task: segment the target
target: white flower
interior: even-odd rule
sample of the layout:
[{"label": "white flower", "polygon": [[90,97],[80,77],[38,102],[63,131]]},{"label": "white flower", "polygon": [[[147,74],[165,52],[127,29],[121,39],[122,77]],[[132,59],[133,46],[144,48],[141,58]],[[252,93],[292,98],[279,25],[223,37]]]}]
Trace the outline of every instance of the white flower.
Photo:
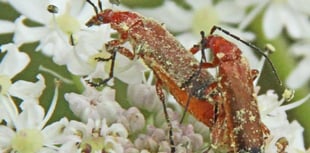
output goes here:
[{"label": "white flower", "polygon": [[153,72],[150,72],[150,75],[147,81],[144,77],[143,82],[144,83],[133,84],[129,84],[127,90],[127,98],[130,103],[135,106],[136,106],[141,109],[146,110],[150,112],[157,112],[161,110],[162,109],[162,105],[160,101],[156,92],[155,86],[151,84],[154,78],[154,76]]},{"label": "white flower", "polygon": [[[113,67],[113,77],[117,78],[122,81],[128,84],[134,84],[141,83],[143,79],[144,72],[147,69],[145,65],[139,60],[133,59],[135,60],[130,60],[129,58],[124,56],[119,53],[116,54],[114,69]],[[95,55],[92,62],[96,62],[96,67],[94,71],[90,74],[88,76],[89,80],[91,80],[95,78],[99,78],[103,80],[108,78],[110,74],[111,70],[111,60],[109,61],[95,61],[95,58],[104,58],[106,59],[111,57],[111,54],[107,53],[104,49],[103,51]],[[110,85],[111,81],[109,80],[108,84]]]},{"label": "white flower", "polygon": [[174,137],[177,144],[178,142],[177,149],[177,150],[183,148],[188,151],[193,152],[197,152],[197,151],[202,149],[203,147],[203,143],[204,143],[202,135],[194,132],[194,127],[190,124],[186,125],[179,125],[174,131]]},{"label": "white flower", "polygon": [[168,140],[168,135],[165,134],[165,130],[160,128],[157,128],[153,126],[149,125],[148,127],[147,125],[147,134],[140,134],[137,138],[134,143],[136,148],[140,149],[138,150],[142,150],[144,149],[149,151],[152,152],[164,151],[169,152],[170,150],[170,148]]},{"label": "white flower", "polygon": [[267,38],[272,39],[276,37],[282,32],[283,28],[287,28],[286,29],[289,35],[293,38],[300,38],[309,35],[310,31],[310,26],[309,28],[310,23],[308,19],[308,18],[310,14],[309,8],[306,8],[306,6],[310,6],[310,1],[300,0],[280,0],[282,1],[276,0],[269,0],[269,3],[265,12],[263,19],[263,29],[265,34]]},{"label": "white flower", "polygon": [[309,81],[310,77],[310,71],[309,67],[310,63],[310,40],[303,40],[292,45],[291,48],[292,53],[297,57],[302,57],[298,64],[291,73],[288,77],[286,81],[288,86],[291,88],[295,89],[301,87],[306,84]]},{"label": "white flower", "polygon": [[39,98],[41,95],[46,86],[45,85],[45,81],[42,75],[37,75],[37,77],[38,81],[35,83],[22,80],[19,80],[14,83],[9,90],[10,95],[16,97],[23,100],[25,102],[34,102],[39,103]]},{"label": "white flower", "polygon": [[[187,1],[188,4],[192,6],[191,10],[185,10],[174,3],[176,2],[167,1],[160,7],[153,9],[134,9],[146,16],[153,17],[158,20],[164,23],[170,30],[179,32],[191,29],[193,29],[195,34],[199,34],[200,30],[209,31],[212,26],[221,23],[239,23],[245,14],[243,9],[238,7],[233,1],[221,1],[215,5],[209,0],[196,0],[195,2]],[[230,14],[234,14],[234,16],[230,16]]]},{"label": "white flower", "polygon": [[[4,111],[8,114],[8,118],[5,121],[6,125],[0,125],[0,148],[1,152],[6,152],[11,150],[16,152],[23,153],[57,152],[57,146],[62,138],[62,130],[68,121],[65,119],[63,119],[50,125],[46,125],[51,116],[54,111],[56,104],[58,96],[58,87],[56,87],[53,99],[50,107],[47,113],[45,115],[43,107],[38,104],[38,99],[31,101],[33,97],[26,100],[22,102],[20,106],[21,111],[19,114],[17,107],[12,99],[9,95],[5,96],[0,96],[1,100],[1,104],[5,107]],[[31,83],[29,88],[23,88],[31,91],[30,87],[36,88],[43,89],[41,81],[34,85]],[[39,76],[37,77],[43,80],[40,80],[44,82],[43,77]],[[24,86],[28,86],[28,84],[23,84]]]},{"label": "white flower", "polygon": [[1,26],[0,30],[0,34],[11,33],[15,30],[15,24],[12,22],[4,20],[0,20],[0,24]]},{"label": "white flower", "polygon": [[141,83],[144,75],[144,73],[147,69],[147,67],[140,61],[142,60],[134,60],[132,61],[122,55],[117,55],[116,60],[115,73],[115,77],[128,84],[134,84]]},{"label": "white flower", "polygon": [[162,109],[161,103],[156,92],[155,86],[150,85],[146,84],[131,84],[133,85],[129,85],[127,89],[127,96],[128,100],[132,103],[132,105],[139,107],[138,108],[146,110],[150,112],[154,112],[158,111]]},{"label": "white flower", "polygon": [[[1,45],[1,50],[5,53],[6,53],[2,59],[1,58],[0,69],[0,88],[1,86],[0,93],[0,97],[2,97],[1,101],[2,100],[7,101],[7,97],[9,94],[8,92],[12,85],[11,80],[14,76],[21,72],[28,64],[30,61],[30,59],[28,55],[24,53],[19,51],[17,46],[14,44],[9,43],[11,44],[6,44],[2,46]],[[0,123],[3,119],[8,120],[9,116],[9,113],[8,115],[5,106],[4,108],[4,103],[0,103]]]},{"label": "white flower", "polygon": [[[6,54],[2,59],[0,65],[0,75],[3,76],[7,76],[8,78],[12,78],[19,73],[29,64],[30,60],[29,56],[26,53],[19,51],[18,46],[14,45],[16,44],[9,43],[9,44],[2,45],[1,48],[2,52],[6,53]],[[12,66],[13,65],[15,66]]]},{"label": "white flower", "polygon": [[120,153],[124,152],[124,147],[131,144],[127,139],[128,133],[123,125],[118,123],[115,123],[109,126],[107,124],[105,120],[95,120],[89,119],[87,124],[75,121],[71,121],[68,126],[64,131],[67,136],[63,139],[64,143],[59,152],[63,153],[72,152],[103,152]]},{"label": "white flower", "polygon": [[165,27],[166,25],[168,29],[173,30],[178,32],[186,30],[188,30],[191,25],[191,22],[186,19],[192,19],[192,16],[188,11],[184,10],[177,6],[174,2],[170,1],[165,1],[165,3],[159,7],[157,7],[153,9],[135,9],[135,11],[139,12],[145,16],[155,18],[156,20],[161,22],[165,24]]},{"label": "white flower", "polygon": [[[165,1],[165,4],[160,7],[153,9],[134,9],[137,11],[146,16],[150,16],[162,22],[167,26],[169,30],[173,31],[180,32],[190,31],[200,38],[199,35],[200,31],[205,31],[208,33],[214,25],[220,25],[226,27],[230,27],[229,24],[236,24],[241,22],[245,15],[245,11],[243,7],[239,7],[237,4],[232,1],[221,1],[215,4],[214,4],[209,0],[197,0],[194,2],[190,1],[186,2],[193,7],[189,10],[185,10],[177,5],[173,2],[169,1]],[[249,35],[249,39],[253,39],[253,35]],[[229,14],[235,14],[232,16]]]},{"label": "white flower", "polygon": [[[61,65],[66,65],[71,73],[78,75],[84,75],[88,74],[92,71],[92,67],[88,64],[89,57],[97,53],[102,46],[104,41],[110,38],[110,31],[103,28],[94,28],[85,30],[81,30],[87,28],[85,25],[86,21],[94,14],[90,5],[85,5],[85,1],[81,0],[74,1],[70,0],[61,1],[61,0],[46,1],[36,0],[28,0],[23,2],[16,0],[9,0],[9,3],[18,11],[23,15],[15,21],[16,26],[14,36],[14,42],[18,44],[39,41],[40,43],[36,50],[41,50],[45,54],[53,57],[54,62]],[[25,17],[26,17],[42,25],[37,27],[29,27],[24,24]],[[53,5],[57,7],[57,12],[53,13],[48,12],[47,8],[49,5]]]},{"label": "white flower", "polygon": [[266,94],[258,96],[258,105],[260,110],[262,122],[267,126],[271,134],[269,138],[269,142],[266,147],[266,152],[275,152],[276,148],[275,144],[278,139],[282,137],[286,138],[289,144],[286,150],[291,153],[297,153],[300,151],[305,151],[303,140],[303,128],[297,121],[289,122],[285,111],[295,108],[300,105],[306,102],[310,98],[310,94],[301,100],[297,102],[291,104],[283,105],[284,99],[278,100],[278,96],[270,89]]},{"label": "white flower", "polygon": [[87,85],[86,84],[86,89],[82,95],[74,93],[69,93],[65,94],[65,98],[69,103],[70,108],[73,112],[76,115],[81,118],[82,121],[87,122],[90,118],[95,120],[97,119],[101,119],[105,118],[108,123],[112,123],[113,122],[117,119],[118,115],[122,113],[124,111],[120,106],[115,100],[115,90],[107,87],[102,90],[103,91],[98,91],[94,88]]},{"label": "white flower", "polygon": [[143,114],[135,107],[130,107],[129,109],[124,111],[121,115],[119,115],[118,119],[117,123],[118,122],[125,126],[128,132],[132,133],[131,134],[139,132],[143,131],[142,130],[145,126],[145,120]]},{"label": "white flower", "polygon": [[[134,142],[136,148],[140,150],[147,150],[150,152],[170,152],[171,150],[171,145],[169,141],[168,133],[168,129],[167,127],[157,128],[151,125],[148,125],[146,129],[147,129],[146,134],[141,134],[138,136]],[[185,152],[198,152],[202,150],[203,150],[203,139],[201,135],[197,133],[194,132],[194,129],[192,125],[185,125],[175,124],[173,128],[173,137],[175,145],[176,151],[177,152]]]},{"label": "white flower", "polygon": [[[305,152],[304,144],[303,135],[304,128],[295,120],[288,124],[282,124],[282,126],[277,128],[272,128],[271,130],[271,134],[270,138],[267,140],[268,143],[265,148],[265,152],[271,153],[276,152],[277,152],[276,144],[279,138],[284,138],[288,141],[288,145],[285,151],[291,153],[298,153]],[[269,143],[268,140],[270,141]]]}]

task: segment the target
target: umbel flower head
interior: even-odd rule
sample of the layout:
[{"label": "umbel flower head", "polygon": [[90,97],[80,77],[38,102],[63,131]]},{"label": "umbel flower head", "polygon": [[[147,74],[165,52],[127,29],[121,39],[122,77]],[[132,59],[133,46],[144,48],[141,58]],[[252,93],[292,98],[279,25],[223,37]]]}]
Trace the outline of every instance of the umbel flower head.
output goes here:
[{"label": "umbel flower head", "polygon": [[[9,89],[8,93],[2,94],[0,96],[1,100],[0,107],[1,109],[0,118],[3,119],[4,124],[0,126],[0,148],[2,152],[18,152],[23,153],[42,152],[56,152],[57,146],[59,144],[58,140],[62,138],[61,133],[61,129],[65,127],[68,122],[65,118],[51,124],[47,125],[47,123],[55,109],[57,101],[58,95],[58,88],[57,86],[54,92],[54,96],[49,109],[45,115],[44,108],[39,105],[39,101],[38,99],[41,94],[43,89],[45,88],[44,79],[41,75],[38,75],[39,82],[34,83],[20,80],[14,83]],[[17,106],[13,100],[12,96],[20,98],[23,102],[19,105],[20,113],[18,110]],[[32,94],[28,93],[32,90]]]}]

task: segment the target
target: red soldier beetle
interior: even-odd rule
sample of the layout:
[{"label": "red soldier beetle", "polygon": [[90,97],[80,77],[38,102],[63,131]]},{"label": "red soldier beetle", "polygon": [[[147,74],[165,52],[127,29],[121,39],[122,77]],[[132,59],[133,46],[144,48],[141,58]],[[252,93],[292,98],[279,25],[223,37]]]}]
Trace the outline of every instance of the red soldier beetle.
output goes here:
[{"label": "red soldier beetle", "polygon": [[213,56],[212,62],[205,62],[200,65],[204,68],[218,68],[218,81],[209,86],[209,91],[212,87],[219,95],[213,99],[216,105],[215,114],[214,125],[211,126],[211,135],[212,145],[220,151],[225,152],[233,152],[231,153],[241,152],[260,153],[264,151],[264,145],[265,135],[269,135],[269,131],[261,121],[254,90],[253,81],[256,77],[258,72],[257,70],[251,70],[245,57],[243,57],[240,49],[234,44],[219,36],[213,34],[215,30],[219,30],[257,50],[264,56],[271,65],[274,73],[281,85],[280,80],[269,58],[258,48],[249,43],[242,40],[236,36],[231,34],[227,31],[219,27],[214,26],[211,31],[209,36],[205,37],[203,32],[201,32],[202,39],[200,45],[195,45],[191,51],[194,53],[201,49],[202,53],[203,53],[205,49],[209,48]]},{"label": "red soldier beetle", "polygon": [[[100,14],[94,4],[89,0],[87,0],[94,8],[96,15],[85,24],[89,26],[104,24],[110,24],[112,28],[118,32],[121,38],[110,41],[106,44],[107,51],[111,53],[111,57],[106,59],[97,58],[98,61],[107,61],[112,60],[112,64],[109,76],[110,77],[97,83],[93,82],[88,83],[93,86],[98,86],[106,84],[113,76],[113,65],[115,60],[116,52],[120,53],[133,60],[135,56],[142,58],[144,62],[154,73],[156,77],[156,92],[164,106],[164,112],[169,128],[169,137],[171,145],[171,152],[175,152],[171,123],[170,122],[166,108],[165,99],[163,91],[163,87],[167,88],[172,95],[173,95],[177,102],[186,107],[189,112],[206,125],[210,127],[213,125],[214,113],[214,106],[210,101],[209,103],[205,93],[209,85],[215,81],[212,75],[205,69],[201,69],[200,62],[176,40],[174,36],[167,31],[161,24],[153,20],[144,17],[136,13],[127,11],[114,11],[110,9],[102,10],[101,5],[99,0],[99,4]],[[133,52],[121,46],[121,45],[128,41],[134,49],[140,48],[134,52]]]}]

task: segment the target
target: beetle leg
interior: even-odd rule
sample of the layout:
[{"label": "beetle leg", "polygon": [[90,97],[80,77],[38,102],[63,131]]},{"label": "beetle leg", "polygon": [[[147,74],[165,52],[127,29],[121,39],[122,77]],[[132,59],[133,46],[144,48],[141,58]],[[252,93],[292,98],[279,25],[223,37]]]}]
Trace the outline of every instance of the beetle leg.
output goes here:
[{"label": "beetle leg", "polygon": [[200,52],[200,45],[195,44],[194,46],[193,44],[193,46],[190,50],[191,53],[194,54],[196,54],[199,50]]},{"label": "beetle leg", "polygon": [[259,74],[259,71],[255,69],[253,69],[252,71],[251,69],[251,74],[253,82],[258,76]]},{"label": "beetle leg", "polygon": [[106,62],[111,60],[111,65],[108,78],[94,82],[89,80],[86,80],[86,81],[89,85],[94,87],[98,87],[106,85],[107,82],[113,78],[114,74],[114,69],[116,54],[118,52],[118,48],[116,47],[110,52],[111,54],[112,55],[108,58],[104,58],[98,57],[95,58],[96,61]]},{"label": "beetle leg", "polygon": [[174,141],[173,138],[172,125],[170,119],[168,115],[167,108],[165,100],[165,97],[162,86],[162,82],[159,80],[157,80],[156,83],[156,92],[159,98],[162,103],[165,117],[166,121],[168,125],[169,131],[169,139],[171,146],[171,153],[174,153],[175,151]]},{"label": "beetle leg", "polygon": [[119,40],[112,40],[108,42],[108,44],[107,42],[105,46],[107,51],[111,53],[111,51],[112,53],[114,48],[118,48],[117,52],[127,57],[132,60],[133,58],[134,60],[134,56],[133,52],[132,52],[128,49],[122,46],[119,45],[123,44],[123,42]]},{"label": "beetle leg", "polygon": [[181,125],[186,115],[186,113],[188,110],[189,105],[191,97],[192,97],[192,93],[190,93],[187,99],[186,104],[184,108],[185,108],[182,115],[180,122]]},{"label": "beetle leg", "polygon": [[96,57],[95,60],[99,62],[104,62],[111,61],[111,65],[108,78],[94,82],[89,80],[87,80],[87,83],[92,86],[95,87],[105,86],[107,82],[111,80],[114,76],[114,68],[115,64],[116,54],[119,53],[125,56],[131,60],[135,59],[134,58],[134,54],[128,49],[119,45],[124,44],[119,40],[112,40],[105,44],[105,46],[107,51],[108,52],[112,55],[108,58]]}]

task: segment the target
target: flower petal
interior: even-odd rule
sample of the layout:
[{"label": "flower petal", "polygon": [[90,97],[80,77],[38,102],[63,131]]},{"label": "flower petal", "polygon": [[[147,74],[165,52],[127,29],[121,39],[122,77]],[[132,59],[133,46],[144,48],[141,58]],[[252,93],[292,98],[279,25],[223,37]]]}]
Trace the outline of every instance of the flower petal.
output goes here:
[{"label": "flower petal", "polygon": [[2,75],[6,75],[10,78],[12,78],[20,72],[27,66],[30,61],[30,60],[29,56],[25,53],[19,51],[17,46],[15,44],[9,43],[11,44],[8,44],[1,46],[2,50],[7,52],[7,53],[0,63],[0,72]]},{"label": "flower petal", "polygon": [[176,31],[183,31],[189,29],[192,23],[186,19],[191,19],[192,13],[188,12],[188,11],[181,8],[176,5],[175,2],[169,1],[165,1],[165,5],[164,3],[161,7],[158,7],[154,9],[136,9],[136,11],[146,16],[152,17],[159,21],[163,23],[168,27],[166,28]]},{"label": "flower petal", "polygon": [[309,68],[310,62],[310,58],[306,58],[299,62],[299,63],[291,73],[286,81],[286,82],[289,88],[296,89],[304,85],[309,81],[310,77],[310,72]]},{"label": "flower petal", "polygon": [[14,31],[15,27],[15,24],[9,21],[4,20],[0,20],[0,24],[1,26],[0,30],[0,34],[10,33]]},{"label": "flower petal", "polygon": [[136,107],[132,107],[127,110],[124,111],[121,116],[120,115],[117,122],[123,124],[121,125],[125,126],[129,133],[136,133],[138,131],[142,130],[145,126],[145,120],[143,115]]},{"label": "flower petal", "polygon": [[267,9],[264,15],[263,20],[263,29],[265,34],[267,38],[272,39],[279,35],[282,30],[283,26],[283,21],[282,23],[281,15],[278,13],[281,12],[281,7],[277,5],[273,4],[271,4]]},{"label": "flower petal", "polygon": [[300,11],[300,13],[304,13],[309,15],[310,13],[310,8],[309,10],[310,2],[309,0],[288,0],[288,4],[294,8],[296,10]]},{"label": "flower petal", "polygon": [[301,41],[299,42],[298,42],[292,45],[290,49],[294,55],[299,56],[305,56],[305,58],[310,57],[310,51],[309,53],[310,47],[310,41]]},{"label": "flower petal", "polygon": [[100,132],[105,133],[108,135],[110,135],[120,137],[127,138],[128,136],[128,132],[124,126],[122,124],[118,123],[116,123],[112,124],[108,129],[100,128],[103,130]]},{"label": "flower petal", "polygon": [[69,93],[65,94],[65,99],[69,102],[69,106],[73,113],[82,119],[82,121],[86,122],[90,119],[99,119],[106,118],[108,123],[111,123],[116,120],[118,113],[123,110],[122,109],[118,103],[114,100],[115,96],[115,92],[114,90],[109,88],[105,88],[100,92],[93,88],[86,85],[86,89],[83,95],[73,93]]},{"label": "flower petal", "polygon": [[297,12],[293,10],[292,10],[286,6],[286,8],[283,8],[281,14],[281,18],[284,19],[283,21],[290,36],[296,39],[297,38],[301,38],[305,32],[308,25],[307,24],[308,20],[308,16],[300,14]]},{"label": "flower petal", "polygon": [[304,129],[303,128],[297,121],[293,121],[292,123],[285,125],[280,126],[269,130],[271,130],[272,139],[269,144],[267,144],[265,152],[276,152],[276,143],[279,138],[283,137],[287,140],[289,144],[287,147],[285,151],[292,153],[303,152],[305,151],[303,137],[303,133]]},{"label": "flower petal", "polygon": [[156,93],[155,86],[153,86],[146,84],[129,84],[127,90],[127,97],[131,104],[140,108],[146,110],[150,112],[154,112],[158,111],[162,109],[162,106],[158,97]]},{"label": "flower petal", "polygon": [[29,102],[37,101],[38,103],[38,100],[46,86],[45,85],[45,80],[42,75],[38,74],[37,77],[38,81],[36,83],[20,80],[16,81],[11,87],[9,90],[9,93],[13,96],[17,97],[25,101],[31,101]]},{"label": "flower petal", "polygon": [[3,119],[6,123],[7,128],[8,127],[12,127],[15,125],[13,125],[16,119],[16,117],[18,114],[18,109],[15,104],[13,100],[12,100],[10,96],[6,96],[0,95],[0,121],[1,123]]},{"label": "flower petal", "polygon": [[11,145],[11,140],[15,133],[14,132],[12,129],[2,125],[0,125],[0,150],[5,149],[3,150],[8,149],[9,149]]},{"label": "flower petal", "polygon": [[52,15],[47,11],[48,1],[36,0],[29,0],[25,1],[15,0],[8,0],[8,1],[15,9],[28,18],[34,21],[38,22],[42,24],[47,23],[51,20]]},{"label": "flower petal", "polygon": [[92,70],[92,68],[86,61],[82,61],[79,57],[77,57],[78,55],[73,51],[69,53],[67,57],[71,57],[71,59],[66,61],[69,63],[66,63],[67,68],[72,74],[77,75],[85,75],[89,74]]},{"label": "flower petal", "polygon": [[289,142],[291,147],[295,149],[295,151],[299,150],[303,150],[303,151],[305,150],[304,145],[304,140],[303,136],[304,128],[295,120],[290,124],[290,128],[289,133],[290,131],[291,135],[293,138],[289,139],[292,141]]},{"label": "flower petal", "polygon": [[[127,66],[118,67],[115,72],[115,77],[116,77],[122,81],[128,84],[132,84],[139,83],[142,81],[143,77],[143,73],[146,68],[141,62],[137,61],[127,61]],[[124,63],[125,63],[125,61],[121,61]]]},{"label": "flower petal", "polygon": [[19,114],[15,123],[15,124],[17,131],[22,129],[31,128],[35,128],[39,129],[38,127],[40,126],[42,121],[44,117],[44,111],[43,107],[34,102],[23,102],[20,107],[24,110]]},{"label": "flower petal", "polygon": [[245,14],[244,10],[240,7],[233,1],[221,1],[214,7],[216,7],[215,9],[217,10],[219,17],[222,22],[229,23],[240,23],[243,18],[244,18]]},{"label": "flower petal", "polygon": [[47,33],[48,29],[43,27],[27,27],[23,22],[23,21],[25,18],[26,17],[22,16],[18,18],[17,18],[15,22],[16,26],[14,37],[13,39],[16,44],[21,44],[26,43],[33,42],[41,40],[46,33]]},{"label": "flower petal", "polygon": [[44,135],[45,143],[46,145],[50,145],[59,144],[63,143],[63,140],[62,140],[64,137],[63,133],[63,129],[69,124],[69,122],[67,118],[62,118],[61,120],[53,123],[45,127],[42,131],[43,135]]}]

